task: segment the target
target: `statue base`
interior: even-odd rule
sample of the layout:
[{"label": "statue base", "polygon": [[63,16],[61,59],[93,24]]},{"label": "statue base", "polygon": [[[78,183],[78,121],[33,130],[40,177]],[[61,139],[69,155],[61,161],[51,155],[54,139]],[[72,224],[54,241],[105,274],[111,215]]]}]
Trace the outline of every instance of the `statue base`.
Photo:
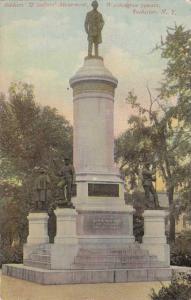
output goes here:
[{"label": "statue base", "polygon": [[167,245],[167,241],[165,233],[165,220],[168,215],[167,211],[161,210],[145,210],[143,214],[144,220],[144,234],[143,239],[142,248],[149,251],[151,254],[157,256],[158,261],[163,261],[166,265],[170,265],[170,248],[168,244]]},{"label": "statue base", "polygon": [[28,218],[29,224],[29,234],[27,239],[27,243],[30,244],[40,244],[49,243],[48,228],[48,216],[47,212],[44,212],[40,211],[38,212],[31,212],[27,218]]},{"label": "statue base", "polygon": [[[55,212],[57,219],[57,233],[54,244],[50,244],[45,241],[38,244],[32,244],[29,242],[24,247],[24,264],[20,265],[13,264],[3,265],[3,275],[6,275],[42,284],[53,285],[57,284],[96,283],[110,283],[148,281],[166,281],[171,279],[171,270],[169,264],[169,249],[165,239],[164,226],[164,222],[165,212],[153,211],[147,211],[144,213],[145,221],[145,234],[142,245],[134,242],[134,238],[131,232],[132,217],[133,209],[127,206],[127,211],[97,211],[77,211],[73,209],[63,209],[57,208]],[[154,236],[153,231],[156,229],[156,225],[158,229]]]}]

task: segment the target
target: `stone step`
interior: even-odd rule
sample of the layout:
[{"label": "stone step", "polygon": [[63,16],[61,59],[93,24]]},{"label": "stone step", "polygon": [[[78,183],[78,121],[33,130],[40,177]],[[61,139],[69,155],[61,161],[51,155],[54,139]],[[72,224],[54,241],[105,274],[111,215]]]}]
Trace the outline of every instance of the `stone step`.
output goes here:
[{"label": "stone step", "polygon": [[91,257],[77,256],[75,259],[75,261],[76,263],[81,262],[85,263],[88,262],[123,262],[135,263],[137,262],[142,263],[151,262],[155,262],[156,260],[156,258],[154,257],[139,258],[127,257],[121,257],[103,256],[95,256]]},{"label": "stone step", "polygon": [[50,263],[51,261],[51,256],[49,255],[45,255],[34,253],[32,253],[29,258],[30,260],[35,261],[39,261],[47,263]]},{"label": "stone step", "polygon": [[34,261],[29,259],[25,259],[24,261],[24,265],[26,266],[38,268],[47,269],[51,269],[51,264],[46,262],[38,261]]},{"label": "stone step", "polygon": [[146,282],[155,281],[159,282],[164,281],[170,281],[171,277],[172,270],[169,268],[154,268],[136,269],[106,270],[75,270],[61,270],[60,272],[52,270],[51,272],[48,270],[44,270],[32,269],[22,265],[16,264],[14,265],[3,265],[3,269],[2,271],[4,275],[15,277],[19,279],[29,280],[30,281],[45,285],[50,284],[54,285],[73,284],[79,284],[86,283],[84,284],[101,283],[115,283],[138,282]]},{"label": "stone step", "polygon": [[152,255],[133,255],[119,254],[121,255],[114,254],[108,253],[110,254],[100,253],[102,252],[98,253],[88,253],[88,254],[86,253],[78,252],[78,256],[81,257],[121,257],[132,258],[137,259],[152,258],[156,258],[156,256]]},{"label": "stone step", "polygon": [[126,254],[122,254],[106,253],[108,254],[99,252],[89,253],[84,253],[80,251],[78,254],[79,256],[88,257],[100,256],[109,257],[129,257],[129,258],[133,257],[139,259],[145,258],[146,257],[150,257],[150,255],[146,254],[145,255],[141,255],[131,254],[133,255]]},{"label": "stone step", "polygon": [[81,248],[75,258],[74,263],[72,266],[72,269],[92,269],[96,270],[101,269],[125,269],[129,268],[131,269],[144,268],[163,267],[160,262],[157,261],[157,256],[151,255],[148,250],[141,249],[139,245],[134,246],[136,247],[123,248],[123,249],[119,248],[115,249],[103,249],[99,248],[95,249],[87,249]]},{"label": "stone step", "polygon": [[41,255],[50,255],[51,253],[50,249],[37,249],[33,252],[38,254]]},{"label": "stone step", "polygon": [[151,264],[152,263],[144,263],[146,264],[138,263],[134,264],[136,263],[131,264],[125,263],[124,264],[120,263],[89,263],[89,262],[85,264],[76,263],[70,267],[73,269],[83,269],[95,270],[108,269],[106,270],[113,269],[136,269],[155,268],[160,268],[162,267],[160,263],[156,262]]},{"label": "stone step", "polygon": [[141,257],[150,256],[149,253],[149,251],[145,250],[139,249],[139,251],[130,251],[130,252],[126,250],[124,251],[119,250],[101,249],[93,249],[89,250],[85,249],[80,249],[79,251],[79,255],[87,256],[91,255],[102,255],[109,256],[107,255],[124,256],[128,256],[130,257],[134,256]]},{"label": "stone step", "polygon": [[84,263],[88,261],[100,261],[105,262],[109,261],[109,262],[113,261],[116,262],[127,261],[135,263],[138,261],[139,262],[151,261],[152,262],[157,261],[157,257],[149,254],[149,252],[138,247],[138,251],[135,251],[130,253],[124,249],[82,249],[84,248],[80,249],[75,260],[77,262],[82,262]]}]

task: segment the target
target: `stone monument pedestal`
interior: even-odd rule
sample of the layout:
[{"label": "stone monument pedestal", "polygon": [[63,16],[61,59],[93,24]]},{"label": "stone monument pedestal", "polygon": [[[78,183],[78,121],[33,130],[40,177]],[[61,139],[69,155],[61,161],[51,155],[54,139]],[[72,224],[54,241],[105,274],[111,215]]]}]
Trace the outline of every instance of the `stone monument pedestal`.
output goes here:
[{"label": "stone monument pedestal", "polygon": [[134,243],[135,239],[133,235],[133,208],[130,206],[125,206],[124,204],[123,210],[115,210],[111,208],[107,207],[97,210],[93,209],[83,209],[78,211],[77,224],[77,232],[79,241],[79,245],[87,249],[96,248],[115,248],[120,246],[123,247],[127,246],[130,244]]},{"label": "stone monument pedestal", "polygon": [[55,210],[55,214],[57,219],[57,231],[54,243],[57,244],[72,245],[72,244],[76,245],[78,241],[77,239],[76,232],[76,220],[77,214],[75,210],[74,209],[66,208],[58,208]]},{"label": "stone monument pedestal", "polygon": [[157,256],[158,260],[164,265],[162,266],[169,266],[170,264],[170,249],[168,244],[167,243],[165,232],[165,219],[168,215],[167,211],[161,210],[146,210],[143,215],[144,219],[144,232],[142,248],[145,249],[149,250],[150,253]]},{"label": "stone monument pedestal", "polygon": [[30,213],[28,217],[27,216],[29,223],[29,234],[27,239],[27,243],[30,244],[42,244],[49,243],[48,228],[48,214],[45,212],[33,212],[35,213]]}]

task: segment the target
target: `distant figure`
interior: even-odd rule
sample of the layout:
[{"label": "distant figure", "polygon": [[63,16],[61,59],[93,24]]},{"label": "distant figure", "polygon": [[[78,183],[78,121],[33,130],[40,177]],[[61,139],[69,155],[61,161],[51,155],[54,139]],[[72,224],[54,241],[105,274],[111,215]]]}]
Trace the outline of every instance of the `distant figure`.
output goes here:
[{"label": "distant figure", "polygon": [[75,170],[73,166],[70,162],[69,158],[66,158],[64,159],[65,163],[59,175],[62,179],[58,184],[58,186],[61,190],[62,188],[62,195],[64,199],[61,200],[63,200],[61,204],[60,202],[61,206],[62,206],[70,208],[74,208],[74,207],[71,201],[72,195],[72,189],[73,185],[75,182]]},{"label": "distant figure", "polygon": [[88,35],[88,43],[89,41],[88,48],[88,57],[92,57],[93,44],[94,44],[95,50],[95,56],[98,57],[99,55],[98,50],[98,46],[101,42],[102,44],[102,37],[101,32],[103,28],[104,24],[104,20],[103,19],[102,14],[97,11],[98,6],[98,2],[97,1],[93,1],[92,4],[93,10],[87,13],[85,23],[85,30]]},{"label": "distant figure", "polygon": [[45,211],[47,210],[48,194],[48,190],[50,190],[50,179],[45,169],[46,168],[40,168],[39,173],[39,174],[36,179],[34,185],[34,189],[36,194],[35,197],[35,204],[34,211]]},{"label": "distant figure", "polygon": [[160,208],[158,198],[158,196],[152,182],[155,181],[156,181],[155,170],[150,171],[150,163],[146,163],[142,171],[142,183],[145,193],[145,197],[149,204],[150,206],[151,202],[150,194],[152,194],[154,203],[154,208],[156,209]]}]

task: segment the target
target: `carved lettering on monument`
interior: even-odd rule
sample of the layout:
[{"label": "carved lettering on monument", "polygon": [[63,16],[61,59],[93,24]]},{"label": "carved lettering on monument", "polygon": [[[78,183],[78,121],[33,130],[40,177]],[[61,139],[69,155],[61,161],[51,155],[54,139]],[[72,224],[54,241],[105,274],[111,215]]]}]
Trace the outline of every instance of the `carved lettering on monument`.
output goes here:
[{"label": "carved lettering on monument", "polygon": [[114,235],[118,234],[123,235],[129,234],[129,222],[127,216],[126,218],[126,214],[120,213],[104,212],[98,211],[96,212],[89,212],[86,214],[81,215],[81,213],[79,214],[78,221],[77,231],[79,235],[84,234],[94,234],[105,235],[109,234]]},{"label": "carved lettering on monument", "polygon": [[98,234],[100,235],[109,234],[113,235],[118,234],[128,234],[129,230],[129,227],[128,220],[125,215],[116,213],[96,212],[97,213],[93,213],[85,215],[83,219],[83,234]]},{"label": "carved lettering on monument", "polygon": [[115,217],[111,215],[106,215],[108,216],[97,216],[93,219],[92,224],[93,222],[93,228],[96,230],[100,230],[98,229],[105,230],[107,229],[112,230],[119,230],[123,224],[123,221],[118,218]]}]

